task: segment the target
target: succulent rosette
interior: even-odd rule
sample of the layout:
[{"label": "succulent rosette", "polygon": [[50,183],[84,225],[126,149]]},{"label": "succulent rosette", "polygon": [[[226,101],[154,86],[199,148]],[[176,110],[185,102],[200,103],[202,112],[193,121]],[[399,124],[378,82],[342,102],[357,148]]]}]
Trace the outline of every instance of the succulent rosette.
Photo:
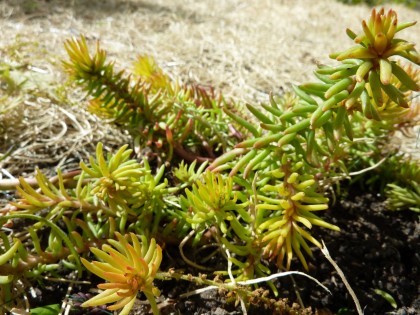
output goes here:
[{"label": "succulent rosette", "polygon": [[159,313],[154,297],[160,294],[159,290],[153,286],[153,281],[159,268],[162,258],[162,250],[153,238],[148,245],[146,237],[142,236],[142,243],[140,243],[137,237],[134,233],[130,233],[131,245],[125,236],[115,232],[117,240],[109,239],[108,244],[104,244],[101,249],[93,247],[89,249],[103,262],[96,261],[90,262],[83,258],[81,259],[84,266],[91,272],[109,282],[97,285],[99,289],[105,290],[82,304],[82,307],[89,307],[115,303],[107,308],[112,311],[122,309],[119,315],[128,315],[133,306],[139,291],[144,293],[148,300],[155,315]]}]

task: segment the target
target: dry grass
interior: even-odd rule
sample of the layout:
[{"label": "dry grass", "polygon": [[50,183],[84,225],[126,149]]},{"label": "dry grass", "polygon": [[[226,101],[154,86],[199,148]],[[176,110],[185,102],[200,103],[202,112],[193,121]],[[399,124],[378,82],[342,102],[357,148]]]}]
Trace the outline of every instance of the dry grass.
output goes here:
[{"label": "dry grass", "polygon": [[[67,80],[61,69],[60,60],[66,57],[63,45],[64,39],[84,33],[92,44],[98,38],[102,46],[117,63],[118,67],[129,67],[138,54],[149,54],[155,57],[159,64],[174,77],[179,78],[186,82],[199,82],[212,85],[222,90],[225,95],[242,101],[255,103],[266,100],[269,92],[280,93],[292,84],[312,80],[312,72],[317,62],[332,63],[328,58],[328,53],[349,47],[351,42],[344,33],[346,26],[358,31],[361,19],[366,19],[371,12],[368,6],[348,6],[334,0],[263,0],[259,1],[221,0],[204,1],[188,0],[148,0],[106,0],[3,0],[0,4],[0,61],[22,67],[14,74],[28,76],[32,85],[23,93],[15,95],[14,110],[1,118],[2,127],[9,132],[0,134],[0,152],[5,152],[13,145],[16,150],[0,164],[3,171],[0,176],[7,176],[7,171],[14,176],[25,171],[31,172],[35,166],[61,165],[70,168],[74,166],[93,149],[97,141],[102,140],[110,146],[117,146],[129,140],[126,136],[111,128],[103,125],[95,118],[74,105],[83,101],[83,94],[76,90],[73,95],[65,95],[60,85]],[[400,6],[393,6],[397,11],[401,20],[420,20],[420,12]],[[420,43],[420,26],[416,25],[403,35],[410,41]],[[409,139],[410,146],[416,139]],[[413,146],[413,151],[419,150]]]}]

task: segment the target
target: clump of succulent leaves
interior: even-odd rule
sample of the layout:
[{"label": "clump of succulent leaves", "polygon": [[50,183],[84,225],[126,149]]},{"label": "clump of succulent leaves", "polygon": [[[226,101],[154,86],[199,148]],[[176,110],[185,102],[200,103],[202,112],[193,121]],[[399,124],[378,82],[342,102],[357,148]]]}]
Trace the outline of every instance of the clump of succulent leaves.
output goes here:
[{"label": "clump of succulent leaves", "polygon": [[[226,268],[215,273],[228,283],[269,276],[273,267],[291,269],[295,256],[307,270],[312,246],[321,247],[321,243],[310,232],[315,226],[339,231],[339,227],[325,221],[318,213],[329,208],[327,188],[353,171],[369,167],[384,159],[377,168],[386,170],[388,203],[391,209],[411,209],[417,211],[420,200],[420,170],[417,162],[386,148],[391,134],[417,124],[419,110],[414,97],[419,90],[420,75],[416,68],[420,63],[420,57],[413,44],[396,37],[399,32],[415,23],[399,23],[395,11],[373,10],[369,19],[363,22],[360,34],[348,29],[347,34],[354,42],[355,46],[330,56],[338,61],[335,66],[319,65],[314,74],[318,81],[294,86],[293,91],[281,96],[271,95],[265,104],[241,106],[206,88],[172,81],[149,55],[139,57],[131,74],[116,70],[98,43],[92,55],[84,37],[69,39],[65,44],[69,59],[63,62],[65,69],[76,83],[84,88],[90,97],[87,107],[91,112],[125,130],[133,137],[132,147],[125,145],[115,152],[104,153],[104,144],[98,143],[95,156],[80,164],[80,170],[64,174],[59,170],[55,179],[48,179],[39,169],[32,184],[20,177],[17,192],[20,197],[0,210],[0,222],[4,228],[0,232],[0,298],[8,310],[15,304],[13,297],[21,284],[39,280],[46,275],[74,271],[80,279],[89,271],[106,281],[98,286],[102,292],[78,306],[91,308],[110,303],[109,310],[121,310],[120,314],[128,314],[140,292],[144,293],[154,314],[160,313],[154,298],[160,293],[153,283],[154,279],[182,279],[225,288],[240,295],[240,299],[251,300],[253,288],[226,286],[223,282],[210,280],[212,273],[203,261],[195,261],[183,248],[191,246],[198,251],[203,244],[214,244],[214,254],[226,258]],[[208,273],[206,277],[182,274],[173,270],[159,270],[165,246],[178,244],[181,257],[191,266]],[[24,232],[13,227],[18,222]],[[99,259],[93,261],[90,251]],[[277,289],[269,282],[275,294]]]}]

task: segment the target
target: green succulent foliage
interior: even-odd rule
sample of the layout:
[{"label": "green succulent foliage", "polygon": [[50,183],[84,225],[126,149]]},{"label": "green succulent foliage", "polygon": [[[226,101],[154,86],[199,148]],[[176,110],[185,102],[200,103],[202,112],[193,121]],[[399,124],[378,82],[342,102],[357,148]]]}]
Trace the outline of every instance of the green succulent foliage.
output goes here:
[{"label": "green succulent foliage", "polygon": [[[312,212],[328,209],[328,198],[323,197],[321,193],[317,191],[317,182],[314,176],[314,170],[308,162],[305,163],[303,144],[305,144],[305,138],[293,133],[293,138],[289,144],[283,146],[266,143],[261,147],[261,143],[265,138],[252,139],[252,147],[248,148],[241,147],[243,143],[238,144],[236,149],[218,158],[210,165],[208,169],[218,172],[230,170],[229,177],[238,185],[242,186],[241,190],[245,200],[249,200],[252,206],[248,207],[248,212],[254,220],[247,229],[253,232],[254,238],[248,242],[254,248],[260,248],[259,255],[276,261],[279,267],[283,266],[284,260],[286,260],[286,267],[290,269],[292,257],[296,254],[306,269],[307,266],[306,260],[303,255],[302,250],[311,255],[307,241],[321,248],[320,242],[313,238],[306,229],[311,229],[315,225],[337,230],[337,227],[324,221]],[[285,111],[272,99],[271,106],[278,111],[276,118],[272,109],[270,117],[260,112],[255,111],[256,117],[264,121],[261,125],[262,129],[269,123],[274,126],[274,121],[280,117],[286,117],[293,111],[289,109]],[[266,138],[271,140],[283,135],[269,131]],[[294,131],[294,126],[291,122],[282,128]],[[320,142],[315,145],[319,148],[325,148],[328,144]],[[250,252],[244,251],[238,255],[246,256]],[[246,235],[239,238],[243,240],[246,239]],[[278,102],[284,104],[289,102]],[[244,222],[248,222],[244,217]]]},{"label": "green succulent foliage", "polygon": [[[302,160],[306,162],[305,170],[310,174],[321,174],[326,177],[330,175],[347,171],[342,156],[348,145],[345,141],[337,142],[337,136],[334,132],[332,123],[328,122],[319,128],[314,130],[310,129],[310,117],[303,119],[299,116],[311,111],[315,106],[303,105],[299,99],[290,95],[286,95],[281,98],[270,96],[270,104],[261,104],[263,111],[248,104],[248,108],[260,123],[258,129],[251,124],[243,124],[254,136],[237,144],[234,149],[219,157],[209,165],[209,169],[216,172],[230,170],[230,177],[240,173],[245,180],[254,173],[271,167],[275,168],[279,167],[279,159],[284,151],[296,161]],[[240,123],[240,117],[233,117]]]},{"label": "green succulent foliage", "polygon": [[62,175],[60,170],[58,170],[58,187],[49,180],[46,177],[39,169],[37,169],[35,178],[39,186],[39,190],[36,190],[32,187],[21,177],[19,180],[20,185],[16,189],[21,198],[9,204],[23,211],[23,213],[28,213],[33,214],[49,207],[53,209],[49,213],[48,219],[60,212],[62,208],[67,207],[72,202],[73,198],[70,196],[65,188],[65,180]]},{"label": "green succulent foliage", "polygon": [[88,201],[94,205],[107,212],[119,222],[119,227],[120,231],[125,231],[124,225],[134,225],[136,231],[146,235],[157,233],[163,213],[166,209],[166,205],[163,198],[169,195],[167,186],[169,181],[163,178],[165,171],[164,164],[154,174],[147,160],[143,159],[142,165],[135,160],[129,159],[132,153],[132,149],[127,149],[127,145],[120,148],[114,155],[109,155],[106,160],[103,155],[102,144],[98,142],[96,153],[96,160],[91,157],[89,166],[81,162],[81,167],[82,171],[78,179],[78,184],[75,191],[78,199]]},{"label": "green succulent foliage", "polygon": [[[228,260],[233,264],[234,268],[230,271],[237,281],[253,279],[257,276],[265,276],[271,272],[264,264],[261,256],[262,252],[258,242],[258,236],[252,231],[255,223],[255,218],[250,210],[253,207],[247,193],[234,188],[235,184],[234,178],[219,173],[217,174],[207,171],[202,176],[200,180],[193,184],[191,190],[185,189],[185,196],[181,196],[181,205],[186,214],[186,219],[199,237],[207,230],[214,230],[213,237],[218,244]],[[221,271],[218,274],[227,275],[227,272]]]},{"label": "green succulent foliage", "polygon": [[103,154],[102,143],[98,143],[96,153],[96,160],[91,156],[89,166],[82,162],[80,163],[81,169],[80,175],[75,176],[72,180],[76,180],[76,188],[72,190],[66,189],[66,181],[59,170],[58,175],[58,187],[51,183],[38,169],[36,179],[40,189],[38,191],[33,188],[21,177],[20,186],[16,188],[22,198],[10,204],[19,209],[24,210],[24,213],[35,213],[47,208],[51,208],[47,216],[48,220],[54,217],[59,219],[64,209],[72,208],[87,213],[105,213],[110,216],[126,219],[130,216],[137,218],[152,217],[159,214],[164,207],[163,197],[167,192],[166,187],[168,183],[166,179],[161,182],[166,167],[161,166],[154,176],[146,159],[142,165],[134,160],[129,158],[133,150],[127,150],[127,145],[120,148],[114,155],[104,158]]},{"label": "green succulent foliage", "polygon": [[394,174],[394,182],[401,184],[409,184],[413,182],[420,183],[420,166],[417,159],[410,159],[405,156],[401,155],[395,155],[388,160],[391,165],[391,169],[398,170]]},{"label": "green succulent foliage", "polygon": [[94,197],[92,200],[94,205],[101,203],[102,207],[109,208],[115,215],[124,216],[130,215],[140,217],[146,213],[159,213],[164,206],[162,196],[166,193],[165,189],[168,183],[166,179],[161,183],[160,182],[164,173],[165,167],[161,166],[154,177],[151,173],[151,170],[147,160],[143,160],[143,166],[135,160],[128,160],[133,150],[127,150],[127,145],[120,148],[115,155],[109,157],[105,160],[102,150],[102,145],[100,142],[97,147],[96,156],[96,162],[91,156],[90,161],[90,167],[81,161],[80,165],[82,170],[79,183],[84,179],[91,181],[90,185],[82,187],[80,184],[77,188],[76,193],[80,199],[86,199],[87,195]]},{"label": "green succulent foliage", "polygon": [[196,160],[189,164],[189,165],[183,161],[182,160],[178,167],[173,170],[173,174],[176,179],[181,183],[181,186],[185,186],[190,185],[194,183],[198,180],[205,169],[208,165],[207,161],[203,163],[199,166],[197,170],[196,171],[197,162]]},{"label": "green succulent foliage", "polygon": [[116,123],[120,124],[133,128],[140,124],[143,116],[151,116],[155,106],[156,102],[149,103],[145,95],[146,91],[145,87],[139,82],[132,86],[129,78],[125,77],[123,72],[115,72],[113,63],[106,63],[106,52],[101,50],[98,43],[96,46],[95,54],[91,56],[84,36],[79,39],[68,40],[64,45],[71,60],[64,62],[64,67],[74,80],[80,84],[85,84],[87,92],[94,97],[96,101],[102,102],[99,108],[102,118],[113,118]]},{"label": "green succulent foliage", "polygon": [[233,191],[233,181],[231,177],[224,176],[207,171],[202,175],[201,180],[192,185],[192,190],[185,189],[185,197],[181,196],[181,204],[187,211],[191,213],[191,217],[187,219],[191,223],[193,228],[200,226],[207,228],[210,226],[215,225],[220,227],[220,231],[224,234],[228,233],[225,220],[229,220],[231,212],[234,211],[247,219],[246,221],[250,220],[249,214],[244,209],[248,203],[245,199],[240,203],[239,197],[242,194],[238,191]]},{"label": "green succulent foliage", "polygon": [[396,210],[409,209],[415,212],[420,213],[420,186],[419,182],[412,181],[410,184],[405,187],[402,187],[395,184],[388,184],[386,193],[387,199],[387,205],[390,210]]},{"label": "green succulent foliage", "polygon": [[385,189],[387,207],[391,210],[404,210],[409,209],[416,212],[420,212],[420,167],[417,160],[411,160],[401,155],[397,155],[391,158],[390,158],[387,164],[384,168],[388,166],[388,170],[395,170],[391,173],[394,177],[390,180]]},{"label": "green succulent foliage", "polygon": [[[353,113],[352,123],[355,140],[348,144],[348,151],[346,157],[346,165],[350,173],[355,172],[360,174],[352,177],[352,183],[358,182],[366,188],[370,187],[380,191],[388,198],[387,203],[389,209],[407,209],[412,208],[415,201],[416,190],[420,182],[420,169],[418,161],[410,157],[406,154],[399,152],[399,148],[393,148],[389,146],[388,139],[394,136],[396,131],[401,131],[409,134],[411,129],[418,124],[418,112],[420,108],[415,101],[415,96],[410,91],[406,91],[405,96],[410,105],[410,108],[402,108],[389,99],[386,100],[386,109],[382,114],[383,119],[379,121],[373,120],[369,120],[360,113]],[[420,78],[418,71],[413,71],[413,68],[404,66],[408,73],[418,82]],[[368,172],[357,172],[365,169],[372,169]],[[398,82],[395,82],[398,87]]]},{"label": "green succulent foliage", "polygon": [[61,308],[59,304],[50,304],[52,305],[47,305],[42,307],[32,308],[31,310],[31,314],[34,315],[55,315],[59,314]]},{"label": "green succulent foliage", "polygon": [[[13,240],[1,231],[2,245],[0,249],[1,280],[6,283],[14,280],[13,275],[19,275],[31,278],[57,271],[63,266],[70,269],[80,269],[79,256],[88,250],[89,244],[100,244],[104,238],[113,238],[115,231],[128,231],[143,235],[155,235],[164,223],[173,219],[171,212],[165,213],[167,207],[164,198],[167,194],[167,180],[161,181],[164,171],[163,165],[154,176],[146,160],[143,165],[129,158],[132,151],[123,146],[114,154],[104,158],[101,144],[97,145],[96,159],[90,157],[90,165],[81,162],[81,170],[62,175],[59,170],[55,180],[48,179],[39,169],[35,178],[39,188],[35,189],[22,178],[17,190],[21,198],[1,210],[8,213],[0,218],[1,225],[16,219],[27,220],[36,220],[35,224],[27,227],[29,241],[23,234],[23,239],[17,238]],[[166,221],[162,221],[164,215]]]},{"label": "green succulent foliage", "polygon": [[[307,241],[317,246],[322,246],[305,230],[317,225],[337,230],[338,228],[323,221],[311,212],[326,209],[328,201],[317,188],[317,180],[324,179],[324,185],[333,177],[343,178],[347,172],[346,160],[351,167],[364,154],[367,163],[373,163],[374,159],[385,155],[381,150],[385,144],[378,139],[388,136],[411,118],[408,114],[408,98],[413,91],[419,91],[418,75],[410,68],[389,60],[390,56],[399,55],[417,64],[420,60],[412,45],[403,40],[394,39],[394,34],[414,23],[397,24],[396,14],[392,10],[385,14],[384,10],[377,12],[373,9],[370,21],[362,23],[364,32],[358,35],[350,31],[346,32],[359,45],[333,56],[343,64],[334,67],[320,66],[314,74],[322,81],[318,83],[307,83],[293,87],[298,99],[288,96],[278,99],[270,96],[270,104],[261,104],[262,110],[251,105],[246,106],[259,123],[258,127],[245,121],[238,115],[225,110],[228,115],[253,136],[237,144],[234,149],[217,158],[208,168],[214,172],[226,172],[244,187],[255,181],[254,188],[258,191],[256,199],[261,203],[256,206],[262,214],[257,213],[256,235],[262,235],[260,241],[263,249],[262,256],[277,260],[279,267],[286,258],[286,265],[289,269],[292,258],[295,253],[306,268],[308,266],[302,252],[310,253]],[[301,188],[304,182],[310,186],[299,191],[292,183]],[[248,186],[247,193],[248,200],[253,194]],[[366,140],[352,142],[355,137]],[[268,186],[273,189],[268,196]],[[277,190],[278,196],[271,196]]]},{"label": "green succulent foliage", "polygon": [[337,66],[321,66],[315,71],[315,75],[322,82],[316,83],[306,83],[294,88],[304,104],[314,106],[315,110],[310,111],[309,126],[313,129],[330,123],[338,136],[342,133],[347,135],[349,139],[353,138],[352,125],[350,121],[350,115],[354,112],[361,112],[367,119],[381,120],[382,113],[387,110],[388,99],[399,106],[404,108],[408,107],[407,99],[404,94],[407,91],[419,91],[419,85],[413,77],[402,67],[390,58],[394,56],[402,57],[418,65],[420,64],[420,57],[413,44],[394,37],[396,33],[415,24],[415,22],[398,24],[396,12],[391,10],[385,13],[383,9],[378,12],[374,9],[369,20],[362,23],[363,32],[357,34],[348,29],[347,34],[357,45],[345,51],[331,55],[331,57],[343,63]]},{"label": "green succulent foliage", "polygon": [[[80,263],[78,250],[68,235],[57,224],[37,215],[18,213],[14,213],[1,217],[0,224],[15,219],[36,221],[36,223],[33,227],[28,229],[29,238],[23,235],[22,239],[16,237],[13,240],[3,232],[0,233],[2,244],[0,259],[0,279],[3,284],[11,284],[0,293],[4,296],[8,296],[15,285],[21,278],[34,279],[39,279],[42,275],[47,273],[54,275],[58,274],[62,266],[82,272],[81,263]],[[41,229],[49,229],[49,234],[48,239],[42,242],[38,235]]]},{"label": "green succulent foliage", "polygon": [[306,174],[304,170],[304,163],[295,161],[289,158],[287,154],[282,154],[280,167],[270,173],[258,175],[267,179],[273,176],[277,179],[268,181],[262,185],[256,185],[257,192],[256,219],[256,230],[263,248],[263,256],[276,261],[278,266],[283,266],[286,259],[286,268],[290,269],[292,259],[295,253],[304,267],[309,268],[301,249],[308,255],[313,256],[307,241],[320,248],[321,244],[308,232],[314,225],[339,231],[338,227],[326,222],[313,213],[318,211],[328,209],[328,199],[318,192],[316,182],[313,175]]},{"label": "green succulent foliage", "polygon": [[[63,174],[59,169],[57,177],[49,179],[40,171],[36,171],[36,189],[20,177],[18,190],[19,198],[1,210],[0,224],[12,225],[13,220],[36,221],[22,237],[0,231],[0,267],[1,299],[9,301],[14,284],[22,277],[38,278],[46,274],[59,274],[61,268],[83,271],[79,257],[86,256],[89,248],[101,246],[106,238],[115,249],[104,244],[103,251],[92,250],[111,265],[81,259],[85,267],[112,282],[100,285],[109,293],[92,298],[94,305],[117,302],[112,308],[126,307],[123,312],[128,313],[139,291],[147,292],[150,302],[158,292],[153,292],[151,283],[162,259],[160,248],[154,239],[179,242],[195,234],[194,246],[200,246],[203,237],[209,237],[228,262],[227,270],[218,272],[231,280],[240,281],[268,275],[272,261],[280,268],[290,269],[295,255],[307,270],[307,258],[312,256],[310,245],[321,247],[320,242],[310,234],[315,226],[339,231],[338,227],[325,221],[317,212],[328,209],[327,186],[345,177],[348,172],[372,166],[387,154],[391,155],[375,168],[389,181],[386,192],[390,209],[420,211],[420,170],[417,163],[393,152],[386,152],[386,139],[394,132],[414,125],[418,111],[408,109],[419,86],[419,71],[389,58],[398,55],[418,65],[420,60],[413,44],[394,38],[395,34],[414,23],[398,24],[395,11],[373,10],[369,21],[362,23],[363,32],[359,34],[346,30],[357,46],[331,56],[342,63],[336,66],[319,66],[315,73],[320,82],[303,84],[294,87],[295,94],[287,94],[281,97],[271,95],[268,104],[246,105],[252,120],[234,104],[229,104],[212,90],[197,85],[185,86],[171,80],[150,56],[142,56],[135,62],[133,73],[117,72],[97,43],[94,55],[90,54],[85,38],[68,40],[65,45],[70,59],[63,64],[72,77],[85,88],[91,98],[89,109],[98,116],[109,119],[132,135],[138,160],[126,144],[113,154],[104,155],[102,143],[97,144],[96,156],[80,164],[80,170]],[[126,268],[111,276],[118,263],[113,260],[115,253]],[[132,245],[123,236],[129,233]],[[136,235],[142,236],[142,248]],[[152,311],[159,312],[155,303]],[[147,243],[153,248],[146,251]]]},{"label": "green succulent foliage", "polygon": [[[90,168],[83,162],[79,163],[83,172],[79,175],[83,178],[88,178],[91,182],[89,194],[95,196],[94,201],[97,205],[100,200],[109,206],[115,213],[120,212],[129,212],[131,208],[138,207],[138,198],[136,198],[138,194],[140,183],[138,179],[147,174],[147,169],[142,167],[136,160],[129,160],[132,150],[127,150],[127,145],[120,148],[116,154],[106,160],[103,155],[103,145],[99,143],[96,150],[96,160],[90,156]],[[80,186],[76,193],[81,197],[85,195]]]},{"label": "green succulent foliage", "polygon": [[65,44],[70,60],[64,62],[65,69],[78,84],[82,85],[92,98],[89,106],[89,110],[100,117],[109,119],[119,126],[128,130],[135,139],[136,144],[140,151],[146,148],[153,149],[148,158],[158,157],[164,161],[169,160],[175,155],[189,162],[196,160],[201,162],[216,157],[235,144],[235,137],[228,137],[234,127],[226,123],[226,117],[222,110],[225,102],[222,96],[216,95],[212,89],[206,89],[198,85],[182,86],[177,82],[173,83],[165,73],[156,64],[151,56],[140,56],[134,66],[134,74],[127,75],[122,71],[118,72],[114,71],[114,63],[107,61],[106,53],[97,44],[95,52],[91,57],[85,38],[68,40]]},{"label": "green succulent foliage", "polygon": [[[3,242],[3,248],[1,248],[0,263],[0,265],[5,265],[9,260],[13,260],[13,264],[16,265],[16,261],[15,257],[19,257],[17,255],[18,251],[21,246],[21,242],[19,239],[15,239],[11,242],[7,236],[4,232],[0,232],[0,236]],[[14,280],[12,279],[14,278],[13,274],[2,274],[0,277],[1,284],[5,284],[9,283]]]}]

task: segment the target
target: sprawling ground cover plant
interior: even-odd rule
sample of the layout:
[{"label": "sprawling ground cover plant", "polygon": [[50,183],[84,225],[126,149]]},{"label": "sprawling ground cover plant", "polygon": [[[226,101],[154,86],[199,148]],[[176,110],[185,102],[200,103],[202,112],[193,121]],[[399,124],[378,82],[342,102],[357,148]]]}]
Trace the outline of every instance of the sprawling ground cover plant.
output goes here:
[{"label": "sprawling ground cover plant", "polygon": [[[0,211],[0,223],[9,229],[1,232],[0,272],[1,296],[9,310],[13,307],[13,293],[19,283],[38,280],[44,274],[66,274],[74,270],[80,278],[88,271],[108,281],[98,286],[103,292],[81,305],[87,307],[113,303],[108,310],[121,310],[121,314],[128,314],[139,292],[144,292],[154,314],[159,314],[154,298],[160,294],[153,284],[154,279],[182,279],[225,289],[235,293],[244,306],[254,297],[252,287],[235,285],[255,284],[255,278],[269,280],[273,268],[290,269],[295,255],[304,268],[308,268],[307,257],[312,255],[311,246],[323,247],[310,233],[315,226],[339,231],[339,227],[325,221],[317,213],[328,208],[328,188],[354,171],[374,165],[387,169],[389,205],[391,209],[409,208],[417,212],[420,198],[419,165],[387,148],[386,144],[393,132],[414,125],[417,112],[413,93],[419,91],[420,76],[414,65],[420,65],[420,57],[413,44],[396,37],[397,33],[415,23],[399,23],[395,11],[373,10],[369,19],[362,22],[362,32],[346,31],[356,45],[332,56],[339,63],[332,66],[320,65],[314,73],[318,81],[294,86],[294,92],[280,96],[271,95],[267,104],[242,106],[226,100],[212,90],[196,85],[186,85],[170,80],[150,56],[139,57],[131,74],[116,70],[98,43],[92,55],[84,37],[66,40],[65,46],[69,57],[63,64],[72,79],[86,90],[90,98],[88,110],[127,131],[133,138],[132,147],[125,145],[116,152],[104,154],[102,142],[97,145],[96,156],[80,164],[80,170],[59,174],[51,180],[38,170],[34,181],[30,182],[21,177],[16,190],[20,196]],[[181,274],[173,270],[159,271],[164,246],[178,245],[180,257],[197,270],[208,271],[200,262],[194,261],[184,250],[187,245],[197,250],[209,241],[216,247],[214,254],[226,258],[226,268],[215,273],[227,283],[200,276]],[[23,223],[25,233],[17,234],[12,227],[15,222]],[[89,249],[100,261],[93,261]]]}]

